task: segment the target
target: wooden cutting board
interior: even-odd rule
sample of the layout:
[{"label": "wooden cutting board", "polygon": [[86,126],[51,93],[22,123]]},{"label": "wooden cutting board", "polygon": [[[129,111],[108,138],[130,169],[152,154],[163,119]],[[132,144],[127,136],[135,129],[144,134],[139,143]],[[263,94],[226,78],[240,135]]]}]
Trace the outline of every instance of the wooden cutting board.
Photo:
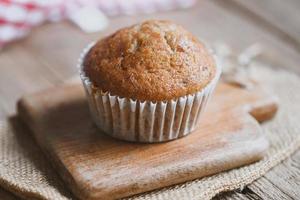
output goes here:
[{"label": "wooden cutting board", "polygon": [[188,136],[171,142],[155,144],[140,144],[120,141],[107,136],[97,129],[91,120],[83,89],[79,83],[70,85],[63,85],[23,97],[18,104],[19,115],[31,129],[33,135],[37,142],[47,155],[62,178],[77,197],[81,199],[111,199],[124,197],[183,182],[223,171],[254,162],[262,158],[268,146],[268,142],[261,131],[259,123],[269,119],[276,113],[277,104],[274,98],[262,90],[257,84],[254,89],[249,90],[223,83],[219,84],[213,97],[201,119],[199,128]]}]

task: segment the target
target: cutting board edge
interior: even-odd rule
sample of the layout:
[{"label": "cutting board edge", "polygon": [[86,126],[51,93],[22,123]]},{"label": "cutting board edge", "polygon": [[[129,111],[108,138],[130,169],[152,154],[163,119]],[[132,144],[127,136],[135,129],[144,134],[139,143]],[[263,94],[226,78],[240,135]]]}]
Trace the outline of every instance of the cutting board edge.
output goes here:
[{"label": "cutting board edge", "polygon": [[[158,188],[169,187],[178,184],[204,177],[203,173],[203,169],[199,169],[199,172],[193,172],[193,177],[188,177],[188,178],[173,182],[171,184],[167,184],[157,185],[146,190],[143,188],[139,188],[142,190],[133,191],[125,196],[121,194],[119,195],[112,196],[110,191],[107,192],[107,194],[103,194],[100,196],[96,191],[101,189],[97,188],[91,188],[90,186],[86,187],[84,180],[80,185],[80,180],[75,181],[73,176],[63,164],[61,160],[54,154],[50,152],[54,152],[46,147],[47,146],[36,136],[39,135],[34,132],[38,130],[37,127],[29,127],[36,142],[41,148],[43,152],[50,161],[51,165],[64,181],[69,185],[68,188],[77,196],[81,199],[94,200],[101,198],[107,199],[111,199],[128,197],[142,193],[152,191]],[[259,151],[258,148],[253,148],[258,151],[252,154],[253,158],[251,159],[247,158],[242,161],[238,161],[233,165],[229,165],[221,170],[212,171],[208,173],[205,173],[205,176],[208,176],[222,172],[238,167],[244,166],[255,162],[263,158],[268,147],[268,142],[261,131],[257,132],[258,137],[255,139],[258,141],[263,140],[264,146],[263,145]],[[258,123],[255,118],[248,114],[249,119],[253,121],[253,125],[254,129],[259,128]],[[231,160],[227,162],[233,163]]]},{"label": "cutting board edge", "polygon": [[[51,151],[47,150],[45,150],[42,148],[47,156],[52,162],[55,169],[58,169],[60,176],[64,178],[62,179],[67,182],[67,183],[72,186],[68,188],[71,188],[74,194],[84,199],[96,199],[100,197],[98,196],[93,197],[89,191],[92,189],[86,190],[86,187],[78,187],[78,180],[76,184],[76,182],[71,174],[64,166],[62,162],[60,162],[59,158],[55,158],[58,156],[52,155]],[[26,110],[26,107],[22,112],[22,107],[27,106],[28,106],[27,102],[27,98],[22,98],[18,103],[18,112],[21,116],[21,118],[28,117],[30,111]],[[272,100],[268,100],[269,104],[268,104],[272,109],[274,111],[272,117],[276,112],[278,107],[277,103],[272,102]],[[164,186],[155,187],[148,190],[139,191],[138,193],[141,192],[145,192],[153,190],[161,187],[170,186],[170,185],[162,185]],[[263,157],[263,155],[259,155],[257,158],[250,162],[246,162],[242,165],[245,165],[256,161]],[[194,180],[189,178],[186,180],[182,180],[178,182],[173,182],[171,185],[172,185],[180,183],[191,180]],[[39,139],[35,136],[39,134],[37,134],[33,133],[34,137],[40,146],[45,146],[40,144],[43,142],[39,142]],[[256,109],[260,108],[260,103],[257,103],[257,106],[252,107],[250,110],[254,108]],[[32,133],[33,132],[38,128],[36,127],[30,127]],[[211,174],[206,174],[206,176],[220,172],[220,171],[216,172],[212,172]],[[240,164],[235,165],[237,166],[229,167],[230,168],[240,166]],[[194,179],[198,178],[200,177],[196,174]],[[136,192],[131,193],[133,194],[129,194],[129,196],[136,194]],[[251,113],[248,109],[249,114],[250,113],[254,117],[256,116]],[[118,197],[125,197],[122,195]],[[226,168],[222,171],[227,170]],[[26,117],[26,113],[27,111],[27,115]],[[109,197],[111,196],[110,194]]]}]

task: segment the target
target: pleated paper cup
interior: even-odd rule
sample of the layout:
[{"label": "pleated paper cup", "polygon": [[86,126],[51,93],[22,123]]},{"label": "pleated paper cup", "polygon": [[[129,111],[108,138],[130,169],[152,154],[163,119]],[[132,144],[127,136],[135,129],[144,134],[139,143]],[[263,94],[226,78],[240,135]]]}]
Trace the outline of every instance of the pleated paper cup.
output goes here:
[{"label": "pleated paper cup", "polygon": [[93,85],[89,78],[85,75],[83,63],[86,54],[94,44],[93,42],[84,49],[80,57],[78,65],[80,75],[86,94],[92,118],[96,125],[104,132],[112,137],[127,141],[151,143],[169,141],[188,135],[190,133],[199,125],[198,121],[219,79],[221,72],[221,68],[217,58],[217,71],[215,76],[208,85],[196,93],[180,97],[176,99],[165,101],[142,101],[134,99],[121,97],[110,93],[111,92],[105,92]]}]

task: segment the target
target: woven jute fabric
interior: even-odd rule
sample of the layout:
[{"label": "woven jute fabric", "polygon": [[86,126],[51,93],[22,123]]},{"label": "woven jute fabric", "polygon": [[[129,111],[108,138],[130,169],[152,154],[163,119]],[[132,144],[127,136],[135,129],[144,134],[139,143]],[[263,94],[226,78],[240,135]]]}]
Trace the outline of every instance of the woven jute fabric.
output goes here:
[{"label": "woven jute fabric", "polygon": [[[270,90],[271,90],[279,97],[280,105],[278,113],[274,119],[261,125],[270,143],[270,147],[265,158],[260,161],[253,164],[208,177],[171,187],[158,190],[130,198],[131,199],[209,199],[221,192],[235,189],[243,187],[257,179],[266,173],[266,172],[289,156],[300,147],[300,103],[300,78],[293,73],[280,70],[275,70],[256,64],[250,68],[249,75],[257,79]],[[25,199],[53,199],[57,200],[70,199],[74,198],[52,168],[50,164],[36,145],[25,126],[17,119],[13,118],[0,122],[0,185],[4,188]]]}]

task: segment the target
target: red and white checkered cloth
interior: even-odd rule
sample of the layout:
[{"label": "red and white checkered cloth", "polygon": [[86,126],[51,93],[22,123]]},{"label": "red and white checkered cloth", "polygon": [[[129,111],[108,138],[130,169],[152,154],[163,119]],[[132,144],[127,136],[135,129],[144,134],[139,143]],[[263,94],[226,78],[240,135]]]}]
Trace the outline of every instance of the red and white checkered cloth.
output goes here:
[{"label": "red and white checkered cloth", "polygon": [[184,8],[192,6],[197,0],[0,0],[0,47],[12,41],[27,35],[32,28],[46,21],[58,21],[64,18],[68,18],[76,24],[82,29],[87,32],[98,31],[102,29],[106,26],[107,22],[105,15],[110,16],[125,14],[129,15],[170,10],[178,8]]},{"label": "red and white checkered cloth", "polygon": [[22,37],[26,35],[31,29],[33,27],[40,24],[46,20],[53,20],[57,17],[62,17],[64,8],[60,2],[54,0],[52,4],[50,3],[43,3],[43,1],[9,0],[0,0],[0,47],[7,43],[11,41]]}]

